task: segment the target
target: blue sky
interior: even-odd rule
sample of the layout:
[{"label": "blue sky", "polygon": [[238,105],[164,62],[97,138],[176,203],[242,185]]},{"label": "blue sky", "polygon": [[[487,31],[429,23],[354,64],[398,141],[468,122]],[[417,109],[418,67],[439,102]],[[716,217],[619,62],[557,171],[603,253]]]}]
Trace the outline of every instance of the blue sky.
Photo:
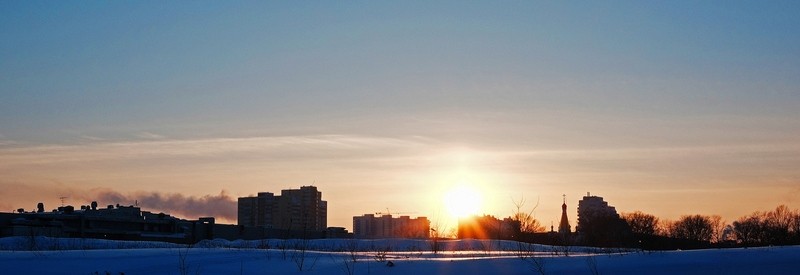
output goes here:
[{"label": "blue sky", "polygon": [[[503,204],[509,193],[545,197],[552,205],[542,209],[542,215],[557,217],[562,192],[576,199],[586,191],[601,190],[629,211],[640,209],[658,195],[626,194],[631,189],[671,190],[695,203],[677,211],[664,202],[645,210],[668,217],[699,209],[732,217],[783,202],[797,207],[800,155],[800,45],[798,1],[690,1],[544,2],[510,1],[277,3],[273,2],[7,1],[0,3],[0,115],[1,184],[30,189],[40,185],[79,190],[113,189],[123,192],[153,191],[182,192],[188,187],[180,182],[205,182],[189,195],[217,194],[224,189],[234,197],[317,182],[338,200],[355,202],[346,211],[332,212],[338,222],[347,224],[348,217],[391,206],[403,208],[403,201],[426,196],[414,187],[450,185],[462,179],[484,187],[500,185],[495,204]],[[745,206],[717,205],[715,210],[698,202],[702,195],[727,190],[740,199],[754,192],[761,195]],[[363,199],[342,190],[349,188],[377,191],[407,189],[389,198]],[[56,155],[63,161],[32,163],[30,159]],[[486,207],[500,216],[510,206]],[[196,152],[209,144],[226,144],[211,151]],[[167,147],[184,151],[160,154]]]}]

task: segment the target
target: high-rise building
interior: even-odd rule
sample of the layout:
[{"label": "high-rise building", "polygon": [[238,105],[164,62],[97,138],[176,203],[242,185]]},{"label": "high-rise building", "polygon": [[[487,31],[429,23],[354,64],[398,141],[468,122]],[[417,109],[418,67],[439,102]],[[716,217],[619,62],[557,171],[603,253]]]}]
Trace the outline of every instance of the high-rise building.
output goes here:
[{"label": "high-rise building", "polygon": [[273,193],[267,192],[259,192],[256,197],[242,197],[238,198],[238,225],[256,227],[272,227],[273,223],[273,215],[276,198]]},{"label": "high-rise building", "polygon": [[614,207],[608,205],[608,203],[604,201],[602,197],[592,196],[588,193],[586,194],[578,204],[578,223],[576,227],[576,232],[584,232],[592,223],[599,222],[604,222],[607,220],[615,220],[620,218]]},{"label": "high-rise building", "polygon": [[322,193],[313,186],[304,186],[299,189],[290,189],[282,190],[280,196],[276,196],[272,193],[268,192],[261,192],[255,197],[242,197],[238,199],[238,225],[293,230],[316,231],[324,231],[327,227],[327,202],[322,200]]},{"label": "high-rise building", "polygon": [[578,203],[578,223],[576,229],[583,245],[608,247],[609,246],[619,246],[630,242],[632,236],[628,224],[620,218],[615,208],[604,201],[602,197],[592,196],[588,194]]}]

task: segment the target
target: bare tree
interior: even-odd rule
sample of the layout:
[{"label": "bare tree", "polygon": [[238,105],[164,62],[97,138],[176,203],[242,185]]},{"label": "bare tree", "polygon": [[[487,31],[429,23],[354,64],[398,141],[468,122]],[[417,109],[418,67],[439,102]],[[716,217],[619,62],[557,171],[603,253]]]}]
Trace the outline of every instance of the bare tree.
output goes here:
[{"label": "bare tree", "polygon": [[434,254],[438,254],[441,249],[441,245],[440,240],[446,235],[447,227],[446,225],[442,223],[441,218],[436,217],[435,222],[431,225],[430,232],[430,246],[431,250]]},{"label": "bare tree", "polygon": [[795,214],[785,205],[780,205],[774,210],[767,213],[765,220],[766,224],[765,228],[768,232],[769,240],[770,244],[788,244],[789,236],[789,231]]},{"label": "bare tree", "polygon": [[318,260],[319,254],[316,254],[313,260],[310,264],[307,262],[309,254],[310,244],[308,239],[306,238],[298,242],[295,242],[295,247],[293,248],[293,252],[291,256],[292,260],[296,265],[299,271],[307,271],[312,269]]},{"label": "bare tree", "polygon": [[792,223],[794,218],[794,212],[785,205],[780,205],[774,210],[769,212],[767,216],[769,223],[778,228],[787,229],[788,230]]},{"label": "bare tree", "polygon": [[711,217],[710,215],[710,220],[712,228],[712,234],[711,239],[710,241],[714,243],[719,243],[724,240],[723,239],[723,235],[726,225],[725,221],[723,220],[721,216],[717,215],[712,215]]},{"label": "bare tree", "polygon": [[744,245],[758,245],[762,243],[762,237],[763,229],[761,228],[763,223],[762,220],[763,214],[759,212],[755,212],[751,214],[751,215],[739,218],[738,220],[733,222],[733,228],[739,242]]},{"label": "bare tree", "polygon": [[192,245],[188,245],[184,248],[178,248],[178,254],[177,252],[178,260],[178,266],[179,274],[184,275],[189,274],[189,264],[187,260],[188,255]]},{"label": "bare tree", "polygon": [[547,274],[546,273],[546,259],[547,258],[543,257],[536,256],[534,251],[531,251],[531,257],[527,258],[527,260],[529,263],[532,270],[541,275]]},{"label": "bare tree", "polygon": [[358,243],[355,239],[350,239],[341,250],[347,254],[337,255],[331,255],[334,261],[341,264],[341,268],[344,273],[348,275],[353,275],[355,272],[356,263],[358,262],[359,251],[358,248]]},{"label": "bare tree", "polygon": [[642,211],[636,211],[631,213],[624,213],[621,215],[622,219],[626,221],[630,228],[632,232],[637,234],[652,235],[656,235],[659,230],[659,219],[653,215],[641,212]]},{"label": "bare tree", "polygon": [[667,219],[661,219],[663,220],[659,220],[658,225],[656,231],[656,235],[663,236],[672,236],[672,232],[674,221]]},{"label": "bare tree", "polygon": [[793,213],[793,217],[789,227],[790,235],[790,242],[793,244],[800,244],[800,211],[796,210]]},{"label": "bare tree", "polygon": [[684,215],[679,220],[672,224],[671,231],[671,237],[693,240],[711,242],[714,234],[714,227],[713,220],[710,216],[698,215]]},{"label": "bare tree", "polygon": [[531,233],[544,232],[545,228],[541,224],[535,217],[535,211],[539,205],[539,199],[537,198],[536,204],[532,207],[530,211],[526,212],[523,210],[526,202],[524,197],[521,197],[519,201],[511,199],[515,207],[512,211],[512,219],[520,223],[520,231],[526,233]]},{"label": "bare tree", "polygon": [[597,264],[597,262],[594,256],[586,256],[585,259],[590,272],[594,275],[599,275],[600,273]]},{"label": "bare tree", "polygon": [[783,245],[800,243],[800,213],[791,210],[784,205],[779,205],[775,210],[767,212],[755,212],[739,219],[733,223],[733,227],[739,241],[745,245]]}]

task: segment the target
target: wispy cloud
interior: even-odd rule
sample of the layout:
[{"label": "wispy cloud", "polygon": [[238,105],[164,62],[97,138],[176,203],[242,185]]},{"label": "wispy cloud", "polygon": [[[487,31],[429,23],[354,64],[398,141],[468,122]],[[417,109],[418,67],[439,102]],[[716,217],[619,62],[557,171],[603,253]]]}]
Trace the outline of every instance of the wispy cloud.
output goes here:
[{"label": "wispy cloud", "polygon": [[[219,156],[239,157],[243,156],[280,160],[317,159],[365,160],[369,161],[383,159],[405,160],[410,162],[434,159],[454,147],[437,140],[418,136],[395,138],[345,135],[312,135],[300,136],[193,139],[185,140],[158,140],[115,142],[102,141],[73,145],[45,145],[21,147],[0,148],[0,167],[82,162],[96,162],[174,158],[192,159]],[[781,157],[800,158],[800,144],[742,144],[672,147],[604,148],[557,150],[517,147],[512,144],[496,148],[470,148],[468,153],[480,159],[513,161],[526,160],[554,161],[565,160],[647,160],[722,157]]]},{"label": "wispy cloud", "polygon": [[647,147],[591,149],[555,150],[532,150],[506,151],[505,154],[529,157],[536,157],[556,159],[590,159],[621,160],[679,158],[685,158],[715,156],[725,156],[759,154],[786,154],[800,157],[800,144],[779,144],[771,143],[769,144],[740,144],[696,146]]},{"label": "wispy cloud", "polygon": [[165,136],[149,132],[139,132],[141,133],[137,133],[136,136],[137,137],[144,139],[145,139],[159,140],[167,138]]},{"label": "wispy cloud", "polygon": [[92,141],[103,141],[106,139],[98,137],[89,135],[82,135],[79,137],[85,140]]},{"label": "wispy cloud", "polygon": [[0,146],[14,145],[18,143],[16,142],[11,140],[7,140],[4,135],[0,134]]},{"label": "wispy cloud", "polygon": [[[632,186],[653,186],[656,181],[661,189],[674,190],[677,197],[698,192],[689,189],[710,190],[773,183],[775,191],[794,187],[796,182],[775,182],[776,178],[796,177],[794,166],[800,158],[800,145],[785,143],[722,144],[702,146],[552,149],[513,144],[464,146],[426,137],[410,136],[395,138],[352,135],[305,135],[265,137],[143,140],[119,142],[101,141],[69,145],[14,146],[0,149],[0,195],[11,199],[1,207],[33,207],[38,199],[54,206],[60,194],[70,196],[72,202],[85,203],[95,200],[104,204],[132,204],[137,200],[147,211],[161,211],[187,218],[213,216],[231,221],[235,220],[235,198],[224,192],[214,195],[205,195],[222,189],[238,195],[323,179],[329,193],[344,202],[367,198],[370,191],[395,189],[389,186],[419,186],[397,194],[410,197],[428,196],[422,188],[444,183],[462,168],[476,180],[494,184],[500,182],[535,192],[563,192],[547,189],[556,186],[560,189],[628,188]],[[396,197],[367,199],[382,204],[392,200],[405,203]],[[352,208],[336,214],[345,222]],[[788,196],[787,202],[797,197]]]},{"label": "wispy cloud", "polygon": [[320,135],[318,136],[297,136],[205,139],[183,140],[166,140],[123,142],[104,142],[74,145],[46,145],[0,149],[0,165],[17,165],[44,164],[68,162],[91,162],[112,160],[145,159],[168,157],[201,157],[218,155],[247,153],[290,158],[300,156],[315,157],[334,157],[343,152],[348,153],[368,154],[376,150],[400,150],[424,145],[428,140],[418,137],[405,139],[336,135]]}]

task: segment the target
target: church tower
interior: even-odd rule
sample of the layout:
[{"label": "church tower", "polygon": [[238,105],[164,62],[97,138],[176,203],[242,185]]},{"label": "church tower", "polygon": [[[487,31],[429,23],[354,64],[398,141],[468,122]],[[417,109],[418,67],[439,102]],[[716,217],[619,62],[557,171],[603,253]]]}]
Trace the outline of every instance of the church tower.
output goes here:
[{"label": "church tower", "polygon": [[562,234],[568,234],[571,232],[571,228],[568,219],[566,210],[567,208],[566,201],[565,199],[566,195],[563,195],[564,199],[562,206],[562,212],[561,219],[558,232]]}]

